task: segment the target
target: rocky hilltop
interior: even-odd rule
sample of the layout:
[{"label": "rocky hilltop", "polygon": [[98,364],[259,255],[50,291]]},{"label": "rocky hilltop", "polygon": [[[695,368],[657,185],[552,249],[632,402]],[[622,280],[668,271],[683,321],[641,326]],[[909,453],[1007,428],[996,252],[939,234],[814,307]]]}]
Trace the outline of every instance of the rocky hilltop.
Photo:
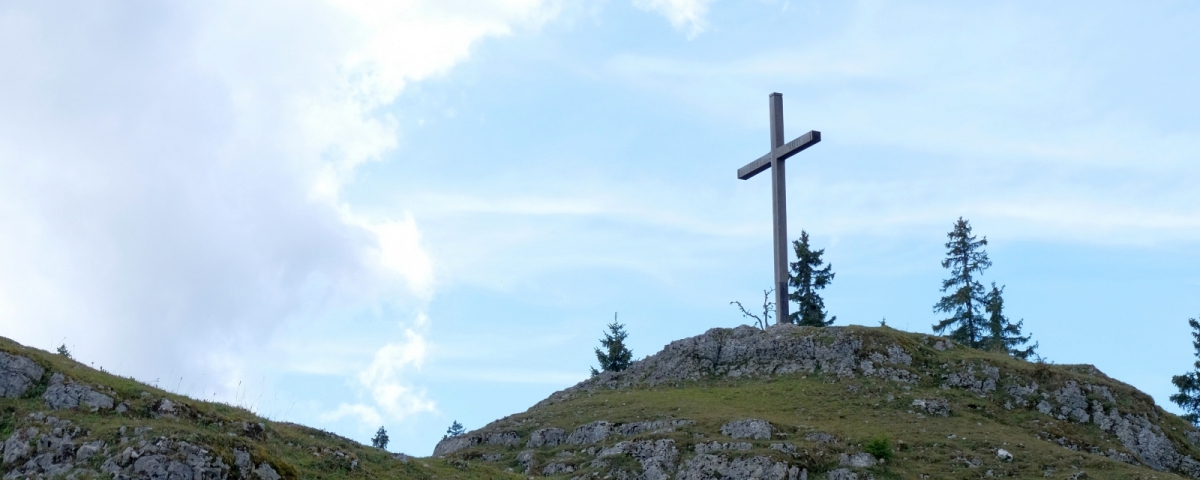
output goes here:
[{"label": "rocky hilltop", "polygon": [[901,332],[886,328],[840,327],[816,328],[781,325],[761,330],[749,326],[715,330],[674,342],[622,372],[606,372],[552,395],[526,411],[439,443],[433,455],[462,463],[484,463],[524,475],[657,480],[726,478],[809,479],[1037,477],[1068,478],[1200,478],[1200,431],[1157,406],[1149,396],[1088,366],[1033,363],[962,347],[945,338]]},{"label": "rocky hilltop", "polygon": [[517,477],[485,465],[468,465],[434,459],[416,459],[371,448],[327,432],[298,425],[267,421],[248,411],[225,404],[199,401],[92,369],[68,358],[23,346],[0,337],[0,475],[4,478],[206,480],[233,479],[273,480],[307,478],[401,478],[405,479]]}]

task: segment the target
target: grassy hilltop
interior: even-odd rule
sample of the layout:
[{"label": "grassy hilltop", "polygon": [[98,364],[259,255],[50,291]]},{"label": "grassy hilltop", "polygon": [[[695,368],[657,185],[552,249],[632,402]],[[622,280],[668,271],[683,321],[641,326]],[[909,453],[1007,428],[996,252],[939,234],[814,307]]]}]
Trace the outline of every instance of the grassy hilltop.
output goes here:
[{"label": "grassy hilltop", "polygon": [[[187,398],[92,369],[64,357],[0,340],[0,409],[4,477],[79,478],[517,478],[815,478],[846,479],[927,478],[1200,478],[1200,434],[1190,424],[1156,406],[1150,397],[1085,365],[1048,365],[961,347],[943,338],[879,328],[849,327],[812,328],[784,325],[763,331],[747,327],[720,329],[674,343],[620,373],[607,372],[555,394],[528,410],[440,443],[433,458],[401,458],[332,434],[295,424],[271,422],[239,408]],[[18,396],[12,393],[41,370]]]},{"label": "grassy hilltop", "polygon": [[[471,478],[518,478],[486,464],[457,465],[442,459],[417,459],[393,455],[334,434],[296,424],[269,421],[241,408],[179,396],[129,379],[96,370],[64,357],[21,345],[0,336],[0,352],[8,356],[0,359],[0,392],[9,394],[3,386],[19,375],[13,358],[26,358],[45,372],[16,398],[0,398],[0,439],[3,443],[3,478],[115,478],[190,479],[246,478],[251,479],[338,479],[343,478],[428,479],[464,476]],[[79,406],[54,409],[46,398],[48,393],[58,400],[74,398]],[[65,387],[55,387],[54,374],[61,374]]]},{"label": "grassy hilltop", "polygon": [[[702,336],[679,341],[622,373],[608,372],[552,396],[527,411],[499,420],[459,440],[443,440],[436,453],[468,463],[488,463],[534,475],[552,472],[561,477],[639,478],[1067,478],[1160,479],[1196,477],[1200,472],[1198,433],[1190,424],[1156,406],[1149,396],[1086,365],[1056,365],[1025,362],[1008,356],[955,346],[946,339],[885,328],[845,327],[816,328],[787,326],[762,331],[746,327],[712,330]],[[1012,459],[998,455],[1003,448]]]}]

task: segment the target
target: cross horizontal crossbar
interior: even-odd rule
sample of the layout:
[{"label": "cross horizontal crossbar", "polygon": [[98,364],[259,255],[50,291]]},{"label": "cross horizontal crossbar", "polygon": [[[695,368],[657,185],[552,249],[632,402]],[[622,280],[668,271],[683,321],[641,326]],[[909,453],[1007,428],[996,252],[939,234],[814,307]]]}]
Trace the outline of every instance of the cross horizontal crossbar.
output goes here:
[{"label": "cross horizontal crossbar", "polygon": [[821,141],[821,132],[813,130],[777,148],[772,152],[765,155],[751,162],[738,170],[737,174],[739,179],[746,180],[763,171],[770,168],[773,157],[781,161],[790,157]]}]

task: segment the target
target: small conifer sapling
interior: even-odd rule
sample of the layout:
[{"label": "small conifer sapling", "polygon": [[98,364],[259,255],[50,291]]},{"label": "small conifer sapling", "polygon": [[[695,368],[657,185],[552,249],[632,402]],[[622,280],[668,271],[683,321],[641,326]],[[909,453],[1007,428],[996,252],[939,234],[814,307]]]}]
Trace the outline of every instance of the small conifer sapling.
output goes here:
[{"label": "small conifer sapling", "polygon": [[1193,364],[1194,370],[1181,375],[1173,376],[1171,381],[1178,389],[1178,393],[1171,395],[1169,399],[1181,407],[1187,413],[1181,417],[1195,425],[1200,426],[1200,322],[1193,318],[1187,321],[1192,329],[1193,346],[1197,360]]},{"label": "small conifer sapling", "polygon": [[797,325],[822,327],[830,325],[836,320],[836,315],[827,320],[823,300],[818,291],[828,286],[835,276],[830,265],[824,265],[822,258],[825,249],[815,250],[811,248],[807,232],[802,230],[800,239],[792,243],[798,261],[790,263],[789,284],[793,291],[787,297],[798,305],[796,311],[790,314],[788,321]]},{"label": "small conifer sapling", "polygon": [[617,314],[614,312],[614,321],[606,327],[610,330],[604,333],[605,338],[600,340],[601,348],[596,348],[595,353],[601,368],[598,372],[593,366],[591,370],[592,376],[597,375],[602,371],[611,371],[615,372],[624,370],[629,366],[632,360],[632,352],[625,346],[624,341],[628,335],[624,330],[624,325],[617,322]]},{"label": "small conifer sapling", "polygon": [[443,438],[455,437],[465,433],[465,429],[462,424],[461,424],[455,420],[449,428]]},{"label": "small conifer sapling", "polygon": [[932,326],[933,330],[940,335],[949,328],[951,338],[973,348],[981,348],[984,330],[983,306],[986,301],[983,287],[977,278],[992,264],[983,248],[987,243],[986,237],[977,240],[968,221],[960,217],[956,222],[952,231],[947,234],[949,240],[945,245],[948,254],[942,263],[943,268],[949,269],[952,276],[943,281],[941,291],[946,294],[933,308],[934,312],[947,313],[951,315]]},{"label": "small conifer sapling", "polygon": [[386,450],[386,448],[389,442],[389,437],[384,427],[382,425],[372,439],[372,445],[373,447]]},{"label": "small conifer sapling", "polygon": [[57,354],[58,354],[68,359],[72,359],[73,358],[65,343],[60,345],[57,349]]}]

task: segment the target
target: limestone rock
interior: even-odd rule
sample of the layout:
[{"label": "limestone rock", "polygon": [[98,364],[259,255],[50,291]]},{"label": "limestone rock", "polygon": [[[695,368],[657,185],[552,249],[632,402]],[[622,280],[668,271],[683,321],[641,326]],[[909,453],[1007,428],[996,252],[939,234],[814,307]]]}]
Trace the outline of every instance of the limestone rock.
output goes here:
[{"label": "limestone rock", "polygon": [[943,416],[949,416],[950,412],[949,402],[945,399],[939,398],[930,398],[926,399],[914,399],[911,405],[916,408],[924,411],[932,415]]},{"label": "limestone rock", "polygon": [[543,468],[542,472],[544,476],[556,475],[557,474],[570,473],[575,471],[575,467],[562,463],[550,463]]},{"label": "limestone rock", "polygon": [[850,454],[842,453],[839,457],[839,464],[843,466],[847,466],[855,468],[868,468],[876,465],[877,461],[870,453],[858,453]]},{"label": "limestone rock", "polygon": [[593,462],[593,466],[603,466],[605,458],[620,455],[629,455],[636,459],[642,467],[643,472],[639,479],[650,480],[667,480],[675,469],[679,458],[679,454],[673,440],[666,439],[648,440],[624,441],[620,442],[611,447],[603,449],[596,454],[596,458]]},{"label": "limestone rock", "polygon": [[997,367],[982,363],[969,363],[965,371],[949,373],[943,377],[945,386],[963,388],[967,389],[982,397],[987,395],[995,390],[999,377],[999,371]]},{"label": "limestone rock", "polygon": [[611,432],[613,425],[606,421],[601,420],[584,425],[577,428],[566,438],[566,444],[585,445],[592,444],[604,441]]},{"label": "limestone rock", "polygon": [[703,454],[724,451],[747,451],[753,449],[753,444],[746,442],[737,442],[723,443],[714,441],[710,443],[700,443],[695,445],[694,449],[697,454]]},{"label": "limestone rock", "polygon": [[44,374],[44,369],[28,358],[9,354],[4,352],[0,352],[0,397],[7,398],[14,398],[21,397],[35,383],[40,380]]},{"label": "limestone rock", "polygon": [[566,441],[567,435],[565,430],[557,428],[546,428],[533,431],[526,445],[527,448],[551,447],[559,445]]},{"label": "limestone rock", "polygon": [[676,478],[680,480],[705,480],[713,478],[734,479],[789,480],[807,480],[807,470],[762,456],[732,459],[720,455],[706,454],[700,454],[685,461]]},{"label": "limestone rock", "polygon": [[732,378],[820,372],[845,377],[860,375],[874,376],[904,382],[915,382],[919,376],[909,370],[912,363],[911,354],[898,345],[885,346],[883,351],[865,351],[861,335],[841,327],[831,327],[816,329],[788,324],[778,324],[763,330],[744,325],[733,329],[714,328],[698,336],[672,342],[658,353],[632,364],[625,370],[618,372],[603,372],[575,386],[555,393],[536,406],[558,403],[596,388],[624,388],[635,385],[673,384],[717,376]]},{"label": "limestone rock", "polygon": [[623,436],[633,436],[645,433],[662,433],[674,431],[675,427],[676,428],[692,424],[695,422],[688,420],[657,420],[653,421],[636,422],[617,425],[614,429],[615,432]]},{"label": "limestone rock", "polygon": [[26,429],[20,429],[12,434],[4,443],[3,456],[2,464],[6,466],[21,462],[28,458],[30,453],[30,441],[38,436],[38,429],[31,427]]},{"label": "limestone rock", "polygon": [[96,391],[88,386],[68,380],[60,373],[55,373],[51,378],[50,384],[42,396],[49,408],[54,409],[73,409],[83,406],[94,412],[100,409],[109,409],[113,407],[114,402],[112,398]]},{"label": "limestone rock", "polygon": [[261,480],[279,480],[282,478],[275,470],[272,466],[265,462],[262,462],[253,472],[256,477]]},{"label": "limestone rock", "polygon": [[455,452],[481,444],[488,444],[508,446],[510,447],[519,445],[520,439],[517,433],[509,431],[503,432],[475,432],[444,438],[435,446],[433,456],[441,456]]},{"label": "limestone rock", "polygon": [[846,468],[841,468],[828,472],[828,480],[858,480],[858,475],[852,471]]},{"label": "limestone rock", "polygon": [[773,432],[773,428],[769,422],[759,419],[745,419],[743,420],[738,420],[727,423],[721,427],[721,433],[736,439],[748,438],[753,439],[770,439]]}]

